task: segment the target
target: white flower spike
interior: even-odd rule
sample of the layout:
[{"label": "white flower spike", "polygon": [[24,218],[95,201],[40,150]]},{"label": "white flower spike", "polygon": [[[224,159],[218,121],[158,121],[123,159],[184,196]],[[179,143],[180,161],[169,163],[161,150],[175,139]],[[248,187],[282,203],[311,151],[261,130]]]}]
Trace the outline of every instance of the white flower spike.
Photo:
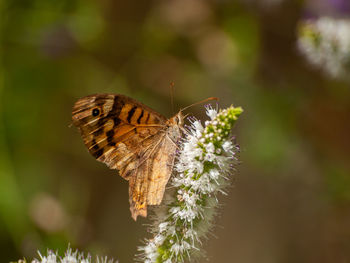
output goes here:
[{"label": "white flower spike", "polygon": [[232,143],[229,137],[232,128],[238,117],[243,111],[240,107],[236,108],[232,106],[219,112],[210,106],[205,109],[210,120],[205,122],[204,128],[199,120],[191,119],[192,124],[183,142],[176,161],[175,168],[176,175],[170,182],[171,187],[175,189],[171,196],[167,196],[165,204],[156,212],[157,216],[152,230],[154,238],[147,241],[145,246],[138,249],[143,252],[140,256],[140,261],[147,263],[168,263],[183,262],[198,251],[201,244],[201,239],[206,236],[212,225],[213,218],[218,205],[216,194],[224,189],[229,183],[229,179],[236,161],[237,146]]}]

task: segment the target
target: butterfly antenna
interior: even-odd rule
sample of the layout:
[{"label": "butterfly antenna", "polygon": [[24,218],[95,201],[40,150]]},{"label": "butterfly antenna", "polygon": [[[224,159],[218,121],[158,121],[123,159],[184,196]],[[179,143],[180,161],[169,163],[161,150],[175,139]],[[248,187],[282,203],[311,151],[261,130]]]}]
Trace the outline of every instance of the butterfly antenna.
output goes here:
[{"label": "butterfly antenna", "polygon": [[216,101],[220,100],[216,97],[210,97],[208,98],[203,100],[190,105],[180,110],[181,111],[183,111],[191,107],[199,104],[204,103],[208,101],[214,100]]},{"label": "butterfly antenna", "polygon": [[171,82],[170,85],[170,89],[171,95],[170,93],[171,97],[171,106],[173,114],[174,114],[174,87],[175,83],[173,82]]}]

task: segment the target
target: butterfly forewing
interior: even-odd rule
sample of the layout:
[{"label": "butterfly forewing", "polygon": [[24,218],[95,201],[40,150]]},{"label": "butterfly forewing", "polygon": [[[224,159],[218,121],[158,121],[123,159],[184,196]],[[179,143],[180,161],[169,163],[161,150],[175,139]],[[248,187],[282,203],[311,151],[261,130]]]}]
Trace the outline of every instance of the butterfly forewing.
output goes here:
[{"label": "butterfly forewing", "polygon": [[80,99],[75,103],[73,110],[73,122],[80,130],[85,143],[91,153],[96,159],[100,160],[99,158],[112,147],[134,134],[139,130],[141,135],[145,135],[149,133],[155,133],[161,129],[161,125],[157,126],[143,127],[135,127],[135,125],[160,124],[164,124],[167,119],[146,106],[132,99],[122,95],[104,94],[87,96]]},{"label": "butterfly forewing", "polygon": [[179,126],[170,123],[165,117],[143,104],[123,95],[107,94],[97,94],[84,97],[78,100],[74,105],[72,115],[73,123],[80,131],[86,146],[91,154],[98,160],[105,163],[112,169],[118,169],[121,176],[129,181],[129,190],[130,208],[132,213],[132,217],[136,220],[138,215],[147,216],[147,204],[152,205],[160,204],[164,193],[165,187],[171,173],[176,147],[175,142],[180,136]]}]

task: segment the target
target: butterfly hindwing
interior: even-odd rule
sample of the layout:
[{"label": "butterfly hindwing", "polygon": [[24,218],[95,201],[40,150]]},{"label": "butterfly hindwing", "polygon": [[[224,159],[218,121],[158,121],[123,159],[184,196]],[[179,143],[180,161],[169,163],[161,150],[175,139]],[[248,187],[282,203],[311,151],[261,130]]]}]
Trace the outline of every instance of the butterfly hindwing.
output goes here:
[{"label": "butterfly hindwing", "polygon": [[124,178],[129,181],[129,189],[130,209],[132,213],[132,217],[136,220],[138,215],[147,216],[147,204],[152,205],[160,204],[163,197],[166,184],[170,176],[176,148],[174,141],[181,135],[177,126],[170,126],[168,120],[160,114],[148,107],[128,97],[122,95],[108,94],[98,94],[84,97],[78,100],[73,107],[73,123],[80,131],[86,146],[91,154],[98,160],[107,164],[108,167],[119,170],[119,174]]}]

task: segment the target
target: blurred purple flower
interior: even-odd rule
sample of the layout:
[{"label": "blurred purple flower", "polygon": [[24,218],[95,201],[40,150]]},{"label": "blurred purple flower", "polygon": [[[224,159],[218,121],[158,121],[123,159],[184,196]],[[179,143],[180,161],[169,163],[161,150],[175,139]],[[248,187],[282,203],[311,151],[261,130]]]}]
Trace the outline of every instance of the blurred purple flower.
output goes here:
[{"label": "blurred purple flower", "polygon": [[63,25],[56,25],[44,32],[43,33],[40,46],[40,51],[45,55],[51,58],[58,58],[68,56],[72,53],[77,46],[76,42],[72,36],[70,31]]},{"label": "blurred purple flower", "polygon": [[350,1],[348,0],[328,0],[328,1],[332,7],[338,11],[338,12],[343,14],[346,15],[350,15]]},{"label": "blurred purple flower", "polygon": [[321,16],[340,17],[349,17],[350,15],[350,1],[348,0],[307,0],[305,3],[305,7],[304,18],[316,18]]}]

